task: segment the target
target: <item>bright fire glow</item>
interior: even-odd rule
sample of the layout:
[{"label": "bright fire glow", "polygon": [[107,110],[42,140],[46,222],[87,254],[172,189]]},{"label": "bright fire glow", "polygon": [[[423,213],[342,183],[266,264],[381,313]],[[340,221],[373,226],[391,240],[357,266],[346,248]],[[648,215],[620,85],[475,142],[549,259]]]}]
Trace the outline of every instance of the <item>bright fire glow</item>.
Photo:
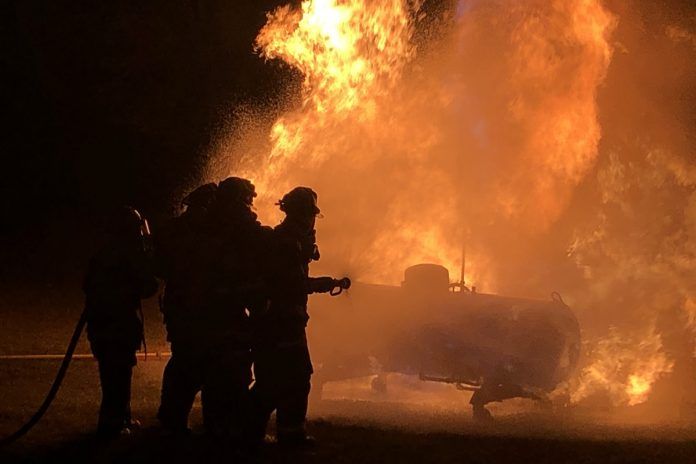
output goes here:
[{"label": "bright fire glow", "polygon": [[[360,186],[349,179],[354,176],[366,183],[371,180],[358,178],[366,171],[372,179],[376,170],[390,158],[393,163],[411,163],[424,156],[420,149],[427,149],[437,130],[429,126],[408,135],[408,127],[390,113],[399,94],[405,65],[415,56],[413,16],[418,8],[403,0],[363,1],[316,0],[303,2],[300,9],[283,6],[267,16],[269,21],[257,37],[257,45],[267,59],[280,59],[301,71],[304,76],[302,106],[278,119],[271,129],[271,148],[265,163],[247,173],[266,195],[258,200],[261,216],[275,218],[274,200],[294,185],[308,183],[320,192],[320,204],[329,195],[343,192],[363,202],[372,195],[372,201],[364,206],[381,212],[382,229],[389,227],[392,233],[379,232],[363,239],[366,243],[352,244],[355,257],[367,261],[363,266],[347,265],[363,279],[394,281],[401,277],[390,269],[404,269],[406,265],[422,262],[440,262],[453,271],[458,271],[461,253],[461,227],[441,221],[413,217],[413,211],[404,211],[419,206],[403,203],[399,197],[412,198],[414,194],[410,180],[400,178],[404,173],[394,172],[363,186],[364,192],[349,191]],[[440,218],[452,216],[453,204],[440,201],[421,213]],[[404,190],[401,195],[394,191],[391,200],[380,196],[384,185],[378,182],[392,183],[392,188],[403,183]],[[446,181],[424,171],[426,181],[441,184],[448,195]],[[342,221],[341,212],[333,208],[326,216],[336,221]],[[340,178],[336,167],[345,171]],[[324,231],[328,220],[319,224]],[[334,176],[327,184],[326,176]]]},{"label": "bright fire glow", "polygon": [[627,338],[615,330],[607,337],[595,344],[589,354],[590,361],[583,369],[571,389],[571,401],[577,403],[595,394],[606,394],[614,405],[637,405],[646,401],[653,385],[660,378],[672,370],[673,364],[663,352],[661,336],[652,329],[637,340]]},{"label": "bright fire glow", "polygon": [[[272,126],[267,153],[241,166],[242,173],[253,179],[262,195],[257,203],[261,217],[272,222],[279,217],[274,202],[293,185],[307,184],[318,190],[327,218],[318,227],[326,257],[322,265],[369,281],[399,283],[402,269],[419,262],[438,262],[448,267],[454,280],[459,272],[464,241],[467,246],[467,279],[494,291],[496,276],[483,242],[496,239],[477,226],[507,222],[526,233],[546,230],[566,207],[572,191],[595,161],[599,136],[595,95],[612,54],[606,39],[613,20],[598,1],[563,2],[560,8],[539,7],[539,17],[532,18],[513,7],[511,29],[505,31],[512,52],[504,56],[483,58],[504,65],[497,88],[467,79],[466,61],[476,58],[470,48],[471,18],[465,17],[448,39],[452,53],[437,60],[426,73],[417,63],[414,36],[419,5],[405,0],[305,0],[299,9],[284,5],[268,15],[268,21],[257,37],[257,47],[264,58],[277,59],[299,70],[304,77],[301,106],[280,116]],[[491,105],[508,114],[503,120],[472,119],[478,108],[466,102],[479,93],[495,95]],[[483,162],[498,162],[501,168],[495,178],[472,181],[470,169]],[[557,36],[577,48],[579,55],[566,62],[556,48]],[[477,147],[460,137],[486,125],[491,133],[478,133],[485,138],[485,146]],[[504,130],[522,135],[514,141],[495,134]],[[349,229],[352,235],[340,237],[332,232]]]},{"label": "bright fire glow", "polygon": [[263,56],[269,59],[281,59],[304,74],[304,93],[302,110],[279,119],[271,130],[272,147],[269,165],[264,167],[261,183],[265,186],[287,175],[291,164],[300,156],[305,168],[319,165],[332,152],[321,149],[314,144],[317,131],[349,119],[360,124],[374,124],[380,98],[389,93],[398,81],[403,66],[413,55],[414,49],[410,42],[412,31],[409,6],[402,0],[376,1],[372,2],[360,1],[315,0],[303,2],[300,11],[289,6],[281,7],[268,16],[268,23],[259,33],[257,44]]},{"label": "bright fire glow", "polygon": [[[598,227],[588,227],[569,208],[580,184],[592,178],[600,156],[598,148],[602,133],[598,117],[597,96],[613,57],[611,36],[617,21],[600,0],[529,0],[522,2],[469,2],[428,53],[416,49],[419,3],[405,0],[304,0],[299,8],[284,5],[270,14],[255,43],[261,56],[295,68],[303,75],[301,102],[275,119],[268,134],[242,133],[231,158],[243,160],[227,170],[253,179],[260,194],[257,204],[261,218],[271,224],[279,218],[274,202],[296,184],[316,188],[325,218],[317,224],[322,257],[314,272],[346,273],[359,280],[395,284],[407,266],[422,262],[442,263],[457,278],[465,242],[467,259],[467,280],[489,291],[547,294],[553,287],[554,269],[535,253],[563,221],[578,220],[570,255],[583,273],[579,300],[589,307],[604,298],[629,275],[655,261],[649,253],[636,265],[641,243],[629,250],[625,230],[608,231],[607,216],[618,209],[632,215],[625,198],[606,214],[597,214]],[[614,333],[595,344],[591,357],[571,390],[571,401],[580,401],[602,390],[615,404],[634,405],[646,401],[655,382],[673,367],[654,328],[633,338]],[[602,207],[629,191],[624,165],[611,163],[597,175],[600,184],[613,184],[594,200]],[[662,282],[653,276],[670,274],[662,268],[642,278]],[[655,178],[655,165],[644,171]]]}]

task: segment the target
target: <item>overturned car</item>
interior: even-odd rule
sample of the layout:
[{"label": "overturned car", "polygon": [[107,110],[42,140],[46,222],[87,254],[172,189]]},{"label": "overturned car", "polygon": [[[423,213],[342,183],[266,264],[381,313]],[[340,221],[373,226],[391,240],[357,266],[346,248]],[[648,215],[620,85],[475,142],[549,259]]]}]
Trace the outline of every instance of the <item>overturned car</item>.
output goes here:
[{"label": "overturned car", "polygon": [[458,284],[450,284],[448,270],[440,265],[422,264],[407,268],[402,286],[392,286],[354,283],[349,293],[339,298],[318,297],[313,303],[310,339],[316,371],[313,381],[314,393],[320,395],[322,386],[326,382],[349,379],[374,374],[373,389],[385,388],[385,374],[392,372],[418,376],[423,380],[455,384],[460,389],[474,391],[471,401],[475,419],[486,419],[491,417],[485,407],[487,403],[518,397],[523,397],[541,400],[561,382],[569,377],[577,363],[580,350],[580,334],[578,322],[571,310],[555,292],[548,301],[508,297],[478,293]]}]

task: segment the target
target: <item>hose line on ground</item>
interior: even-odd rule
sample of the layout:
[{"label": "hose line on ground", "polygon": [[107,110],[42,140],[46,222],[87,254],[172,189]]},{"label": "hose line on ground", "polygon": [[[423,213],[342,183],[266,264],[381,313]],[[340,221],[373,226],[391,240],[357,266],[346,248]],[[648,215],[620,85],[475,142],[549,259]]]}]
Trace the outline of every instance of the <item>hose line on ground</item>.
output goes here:
[{"label": "hose line on ground", "polygon": [[30,419],[24,425],[11,435],[0,440],[0,447],[10,444],[17,440],[30,431],[33,426],[37,424],[50,406],[58,391],[64,378],[71,361],[74,352],[83,330],[86,322],[86,311],[83,311],[76,326],[62,362],[55,379],[42,404]]}]

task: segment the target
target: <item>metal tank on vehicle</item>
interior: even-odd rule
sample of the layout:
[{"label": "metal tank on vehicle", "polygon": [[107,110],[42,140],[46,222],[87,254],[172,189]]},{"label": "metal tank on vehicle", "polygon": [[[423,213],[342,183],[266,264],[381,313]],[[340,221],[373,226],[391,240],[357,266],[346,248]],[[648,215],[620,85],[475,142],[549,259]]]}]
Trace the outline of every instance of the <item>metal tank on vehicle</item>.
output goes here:
[{"label": "metal tank on vehicle", "polygon": [[450,284],[448,270],[442,266],[431,264],[420,264],[408,268],[401,286],[392,286],[355,283],[348,294],[340,298],[318,298],[313,301],[310,340],[316,371],[313,383],[319,390],[324,382],[392,372],[421,376],[421,380],[454,383],[461,389],[477,391],[484,404],[518,396],[540,398],[569,377],[577,363],[580,349],[580,334],[578,322],[571,310],[555,292],[548,301],[477,293],[460,284]]}]

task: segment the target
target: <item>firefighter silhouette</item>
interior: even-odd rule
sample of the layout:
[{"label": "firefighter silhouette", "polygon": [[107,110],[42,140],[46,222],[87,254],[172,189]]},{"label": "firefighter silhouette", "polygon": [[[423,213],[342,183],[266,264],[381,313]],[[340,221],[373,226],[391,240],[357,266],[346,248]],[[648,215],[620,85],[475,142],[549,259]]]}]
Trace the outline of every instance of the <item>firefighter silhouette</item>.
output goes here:
[{"label": "firefighter silhouette", "polygon": [[311,376],[313,372],[305,329],[309,318],[307,310],[308,294],[319,292],[329,292],[341,284],[331,277],[309,278],[309,263],[320,258],[315,236],[315,221],[319,211],[316,192],[306,187],[297,187],[285,195],[278,204],[287,217],[274,228],[267,250],[271,250],[267,261],[268,305],[261,310],[253,311],[254,339],[253,350],[255,383],[252,390],[254,438],[258,440],[263,440],[267,423],[272,412],[276,410],[278,443],[296,445],[312,443],[312,438],[306,435],[305,425]]},{"label": "firefighter silhouette", "polygon": [[98,362],[102,396],[98,426],[98,435],[109,436],[128,433],[139,424],[131,418],[130,403],[132,370],[136,362],[136,353],[143,341],[143,327],[141,315],[141,299],[151,296],[156,292],[158,284],[152,272],[146,239],[149,232],[147,223],[137,210],[130,207],[116,209],[106,222],[106,241],[90,261],[83,287],[86,300],[85,306],[88,337],[92,351]]},{"label": "firefighter silhouette", "polygon": [[185,434],[189,432],[188,419],[195,397],[201,389],[201,377],[196,359],[200,356],[198,345],[206,337],[200,320],[201,306],[206,290],[204,255],[199,248],[211,226],[208,213],[216,198],[217,186],[214,182],[197,188],[185,197],[182,203],[186,208],[183,214],[174,218],[155,235],[155,253],[158,273],[165,281],[165,290],[160,304],[167,330],[167,338],[171,345],[172,355],[164,370],[162,382],[161,404],[158,413],[158,418],[167,432],[173,434]]},{"label": "firefighter silhouette", "polygon": [[161,242],[163,270],[167,283],[163,308],[173,355],[166,369],[163,381],[162,401],[158,416],[164,427],[174,432],[187,432],[188,415],[195,395],[200,389],[206,433],[216,437],[241,439],[249,407],[249,386],[251,382],[250,331],[248,308],[264,297],[259,255],[264,233],[271,233],[260,225],[252,208],[255,191],[253,184],[245,179],[231,177],[221,182],[214,193],[214,199],[210,202],[202,195],[204,205],[193,205],[193,196],[189,205],[196,225],[191,229],[189,219],[183,217],[174,224],[172,233],[164,236]]}]

